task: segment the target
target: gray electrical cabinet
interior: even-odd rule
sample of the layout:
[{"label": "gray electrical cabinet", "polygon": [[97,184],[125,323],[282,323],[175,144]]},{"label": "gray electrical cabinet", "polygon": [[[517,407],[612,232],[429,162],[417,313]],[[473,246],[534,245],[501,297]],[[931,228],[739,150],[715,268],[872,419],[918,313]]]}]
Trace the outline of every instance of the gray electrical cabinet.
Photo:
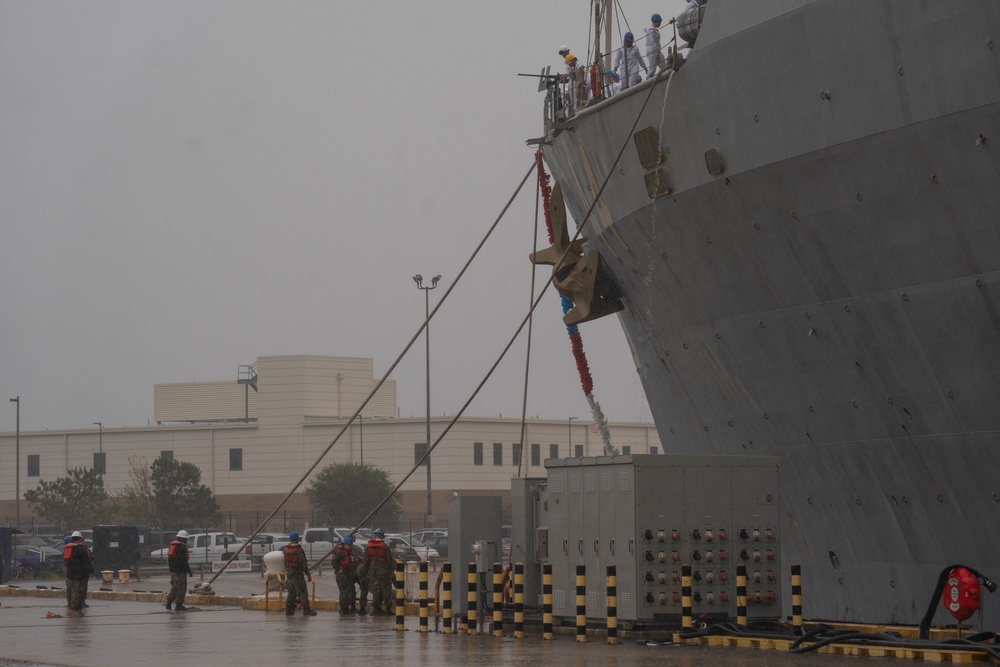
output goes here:
[{"label": "gray electrical cabinet", "polygon": [[[456,615],[466,615],[468,604],[468,563],[477,562],[478,603],[483,605],[486,590],[492,590],[492,564],[502,560],[502,499],[498,496],[462,496],[454,499],[448,507],[449,553],[448,558],[452,566],[453,611]],[[480,553],[474,553],[472,545],[478,545]]]},{"label": "gray electrical cabinet", "polygon": [[633,455],[627,456],[547,460],[548,475],[545,525],[547,529],[547,558],[553,567],[553,613],[558,617],[575,617],[576,566],[585,565],[587,618],[607,618],[606,583],[607,565],[616,565],[618,619],[639,624],[678,620],[682,611],[682,565],[692,566],[692,611],[695,617],[736,618],[738,564],[747,568],[747,614],[749,619],[772,619],[781,617],[781,582],[779,536],[779,457]]},{"label": "gray electrical cabinet", "polygon": [[546,541],[547,531],[544,510],[547,500],[547,480],[543,478],[513,478],[511,482],[512,497],[511,504],[512,528],[510,550],[510,562],[524,564],[524,580],[523,584],[524,604],[529,607],[542,605],[541,561],[548,559]]}]

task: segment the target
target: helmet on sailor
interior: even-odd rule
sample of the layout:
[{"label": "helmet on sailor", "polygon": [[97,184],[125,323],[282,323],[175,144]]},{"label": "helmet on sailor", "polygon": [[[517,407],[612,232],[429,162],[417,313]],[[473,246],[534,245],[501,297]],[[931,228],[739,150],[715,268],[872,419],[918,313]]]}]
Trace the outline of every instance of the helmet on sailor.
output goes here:
[{"label": "helmet on sailor", "polygon": [[385,533],[383,529],[379,528],[376,528],[373,532],[373,534],[382,537],[384,537]]},{"label": "helmet on sailor", "polygon": [[651,22],[655,23],[657,22],[661,22],[662,20],[661,16],[657,13],[653,13],[651,17]]},{"label": "helmet on sailor", "polygon": [[72,540],[72,538],[70,535],[66,535],[64,539],[64,545],[65,545],[69,544]]},{"label": "helmet on sailor", "polygon": [[70,537],[74,540],[78,539],[82,539],[83,537],[82,533],[79,531],[73,531]]},{"label": "helmet on sailor", "polygon": [[290,541],[295,542],[300,540],[299,535],[296,531],[292,531],[289,535],[289,537]]},{"label": "helmet on sailor", "polygon": [[624,36],[624,40],[627,44],[628,43],[632,42],[634,38],[633,34],[630,32],[626,32]]},{"label": "helmet on sailor", "polygon": [[353,545],[354,541],[352,537],[348,536],[343,539],[343,543],[349,546]]},{"label": "helmet on sailor", "polygon": [[176,536],[179,539],[187,540],[189,537],[189,533],[185,530],[179,530]]},{"label": "helmet on sailor", "polygon": [[559,48],[559,54],[565,56],[568,52],[569,54],[570,48],[566,45],[561,45]]}]

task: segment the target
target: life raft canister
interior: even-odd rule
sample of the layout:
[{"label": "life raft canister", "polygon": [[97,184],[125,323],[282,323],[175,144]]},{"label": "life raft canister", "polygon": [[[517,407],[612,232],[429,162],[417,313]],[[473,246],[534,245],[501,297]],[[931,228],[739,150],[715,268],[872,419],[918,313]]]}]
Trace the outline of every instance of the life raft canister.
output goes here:
[{"label": "life raft canister", "polygon": [[981,595],[979,580],[966,568],[956,567],[949,572],[946,585],[942,595],[942,603],[952,616],[959,621],[965,621],[980,609]]},{"label": "life raft canister", "polygon": [[592,64],[589,68],[589,80],[591,97],[596,100],[602,99],[602,89],[601,72],[598,66]]}]

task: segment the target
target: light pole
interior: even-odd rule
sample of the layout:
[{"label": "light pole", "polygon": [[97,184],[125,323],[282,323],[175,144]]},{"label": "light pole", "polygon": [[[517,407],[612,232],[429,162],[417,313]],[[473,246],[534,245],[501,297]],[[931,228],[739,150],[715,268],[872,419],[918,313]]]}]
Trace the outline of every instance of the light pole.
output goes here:
[{"label": "light pole", "polygon": [[418,288],[425,292],[425,326],[426,354],[426,444],[428,455],[425,460],[426,468],[426,512],[428,525],[432,522],[431,470],[431,462],[429,454],[431,444],[430,439],[430,388],[429,335],[429,291],[435,288],[441,276],[439,275],[433,277],[430,286],[422,286],[423,276],[418,274],[412,277]]},{"label": "light pole", "polygon": [[93,424],[99,426],[99,452],[103,454],[103,427],[102,422],[94,422]]},{"label": "light pole", "polygon": [[577,417],[568,417],[568,448],[569,446],[568,458],[573,456],[572,434],[571,425],[573,420],[577,419]]},{"label": "light pole", "polygon": [[19,452],[19,395],[9,401],[16,403],[16,422],[15,471],[16,486],[15,493],[16,523],[16,528],[20,531],[20,513],[19,509],[20,503],[19,480],[20,463]]}]

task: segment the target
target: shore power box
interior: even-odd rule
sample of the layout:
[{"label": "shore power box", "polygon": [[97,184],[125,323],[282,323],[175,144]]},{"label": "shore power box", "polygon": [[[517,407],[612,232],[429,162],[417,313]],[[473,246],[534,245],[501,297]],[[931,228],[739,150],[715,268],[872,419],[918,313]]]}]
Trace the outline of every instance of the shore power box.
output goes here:
[{"label": "shore power box", "polygon": [[548,482],[545,523],[548,527],[548,558],[553,568],[553,614],[567,619],[576,616],[576,567],[584,564],[586,575],[586,610],[588,618],[607,618],[607,565],[616,565],[618,618],[638,625],[678,621],[682,611],[682,565],[692,567],[692,610],[694,617],[735,618],[737,607],[737,565],[746,566],[747,617],[751,619],[776,619],[781,617],[781,570],[779,540],[779,458],[752,456],[629,455],[609,457],[546,460]]}]

